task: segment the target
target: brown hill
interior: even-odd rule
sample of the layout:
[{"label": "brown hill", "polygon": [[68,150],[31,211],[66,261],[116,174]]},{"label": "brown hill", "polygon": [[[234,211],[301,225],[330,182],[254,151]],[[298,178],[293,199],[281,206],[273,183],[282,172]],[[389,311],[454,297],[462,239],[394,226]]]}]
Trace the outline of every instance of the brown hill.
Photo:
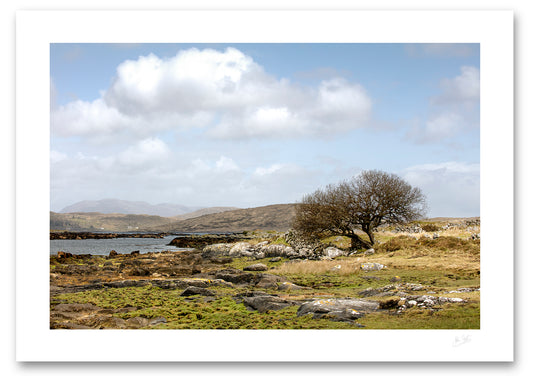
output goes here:
[{"label": "brown hill", "polygon": [[87,213],[83,212],[75,213],[60,213],[50,212],[50,230],[54,231],[141,231],[148,227],[164,225],[173,222],[172,218],[149,215],[119,214]]},{"label": "brown hill", "polygon": [[268,230],[285,231],[290,229],[293,218],[295,214],[295,204],[279,204],[260,207],[235,210],[212,214],[205,215],[198,217],[174,222],[167,225],[151,227],[151,231],[170,232],[203,232],[207,233],[228,232],[236,232],[260,230],[266,231]]}]

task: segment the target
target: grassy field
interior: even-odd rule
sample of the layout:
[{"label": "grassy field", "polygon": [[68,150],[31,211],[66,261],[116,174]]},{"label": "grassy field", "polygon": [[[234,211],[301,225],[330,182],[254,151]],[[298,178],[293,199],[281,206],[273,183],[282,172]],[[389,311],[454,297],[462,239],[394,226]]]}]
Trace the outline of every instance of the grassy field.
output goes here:
[{"label": "grassy field", "polygon": [[[235,258],[222,267],[242,270],[246,266],[260,262],[269,266],[267,273],[280,276],[301,288],[281,290],[275,288],[253,289],[276,295],[281,298],[300,303],[314,299],[361,298],[363,291],[388,291],[386,295],[376,294],[365,299],[380,302],[382,309],[368,313],[354,323],[333,321],[328,317],[316,319],[309,315],[297,317],[298,304],[280,310],[263,312],[249,310],[237,297],[251,291],[249,286],[209,286],[214,296],[180,296],[184,289],[164,289],[151,285],[139,287],[110,288],[56,295],[52,297],[52,307],[60,303],[89,303],[112,312],[112,316],[124,320],[139,317],[151,319],[164,316],[166,322],[144,328],[149,329],[403,329],[480,329],[480,240],[471,238],[471,233],[480,229],[471,227],[465,228],[453,228],[440,231],[421,232],[414,235],[383,230],[376,234],[375,254],[367,255],[360,254],[319,261],[282,259],[273,263],[269,259],[255,260],[244,258]],[[430,307],[415,306],[407,309],[399,309],[406,294],[464,299],[459,303],[445,303]],[[360,268],[363,263],[377,263],[387,266],[379,271],[365,271]],[[341,237],[333,237],[324,240],[341,248],[350,242]],[[125,307],[135,307],[135,311],[120,311]],[[438,233],[439,237],[433,239],[433,233]]]}]

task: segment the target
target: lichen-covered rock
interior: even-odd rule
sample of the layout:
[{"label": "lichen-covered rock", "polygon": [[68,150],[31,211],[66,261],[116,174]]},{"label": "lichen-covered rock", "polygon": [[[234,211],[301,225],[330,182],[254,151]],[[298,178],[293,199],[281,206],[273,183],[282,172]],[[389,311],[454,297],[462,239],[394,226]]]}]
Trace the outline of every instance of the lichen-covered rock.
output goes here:
[{"label": "lichen-covered rock", "polygon": [[384,268],[386,268],[386,266],[379,263],[364,263],[360,265],[361,270],[368,271],[378,271]]},{"label": "lichen-covered rock", "polygon": [[[253,254],[256,250],[254,246],[253,247],[250,243],[244,242],[239,242],[235,244],[230,248],[229,252],[229,256],[236,257],[248,257],[253,256]],[[205,252],[205,247],[204,250]]]},{"label": "lichen-covered rock", "polygon": [[326,247],[323,252],[323,256],[326,257],[333,259],[337,257],[346,255],[346,252],[339,249],[335,247]]},{"label": "lichen-covered rock", "polygon": [[339,321],[352,322],[361,317],[366,313],[376,311],[379,307],[379,303],[360,299],[324,299],[320,300],[316,300],[302,304],[297,311],[297,316],[301,316],[311,314],[317,319],[327,317],[335,321]]}]

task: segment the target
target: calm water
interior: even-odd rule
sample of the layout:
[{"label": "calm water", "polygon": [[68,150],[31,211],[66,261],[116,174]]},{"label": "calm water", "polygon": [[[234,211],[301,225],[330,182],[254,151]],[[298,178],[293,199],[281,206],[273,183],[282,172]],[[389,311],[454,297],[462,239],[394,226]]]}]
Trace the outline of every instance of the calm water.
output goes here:
[{"label": "calm water", "polygon": [[166,250],[175,251],[180,251],[185,249],[166,245],[177,236],[173,235],[162,238],[127,238],[105,239],[60,240],[50,240],[50,254],[53,255],[60,251],[68,252],[74,254],[108,255],[111,250],[114,250],[120,254],[130,253],[138,250],[142,253],[154,252],[158,252]]}]

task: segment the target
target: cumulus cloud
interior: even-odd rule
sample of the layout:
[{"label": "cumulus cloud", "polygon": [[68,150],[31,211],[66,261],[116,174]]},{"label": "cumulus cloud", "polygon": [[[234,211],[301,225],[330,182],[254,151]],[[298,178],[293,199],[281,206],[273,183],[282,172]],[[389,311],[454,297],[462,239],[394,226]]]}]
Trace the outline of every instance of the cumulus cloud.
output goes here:
[{"label": "cumulus cloud", "polygon": [[450,79],[446,78],[442,80],[441,85],[442,93],[433,99],[434,103],[441,104],[457,104],[466,105],[479,102],[480,96],[480,71],[476,67],[470,66],[462,66],[460,75]]},{"label": "cumulus cloud", "polygon": [[445,112],[437,115],[431,118],[422,126],[416,126],[409,132],[409,137],[419,143],[436,142],[440,142],[451,139],[460,133],[467,125],[465,119],[460,114],[451,112]]},{"label": "cumulus cloud", "polygon": [[460,216],[464,217],[473,216],[479,216],[480,210],[480,167],[479,163],[452,162],[454,161],[434,164],[425,164],[413,166],[406,169],[400,173],[408,182],[414,186],[419,187],[427,195],[430,217],[441,216]]},{"label": "cumulus cloud", "polygon": [[148,138],[140,141],[119,154],[117,158],[117,162],[123,165],[134,166],[139,166],[163,161],[169,157],[171,153],[167,145],[161,140],[157,138]]},{"label": "cumulus cloud", "polygon": [[441,81],[440,86],[441,90],[439,94],[431,98],[430,103],[431,116],[423,124],[417,124],[413,126],[406,136],[418,143],[427,143],[447,141],[478,128],[479,124],[480,77],[479,69],[471,66],[463,66],[461,69],[461,74],[452,78],[445,78]]},{"label": "cumulus cloud", "polygon": [[168,129],[179,130],[195,127],[204,127],[210,136],[216,138],[249,138],[290,136],[312,136],[342,132],[367,125],[371,116],[372,102],[365,89],[360,85],[341,78],[330,78],[321,82],[317,87],[303,87],[292,84],[286,79],[279,79],[269,74],[249,56],[234,48],[228,48],[224,51],[191,48],[180,52],[171,59],[162,59],[152,54],[123,62],[117,68],[116,75],[110,87],[96,100],[91,102],[77,101],[69,103],[52,112],[51,118],[52,128],[57,135],[66,136],[76,135],[87,136],[125,132],[146,136],[149,132]]}]

